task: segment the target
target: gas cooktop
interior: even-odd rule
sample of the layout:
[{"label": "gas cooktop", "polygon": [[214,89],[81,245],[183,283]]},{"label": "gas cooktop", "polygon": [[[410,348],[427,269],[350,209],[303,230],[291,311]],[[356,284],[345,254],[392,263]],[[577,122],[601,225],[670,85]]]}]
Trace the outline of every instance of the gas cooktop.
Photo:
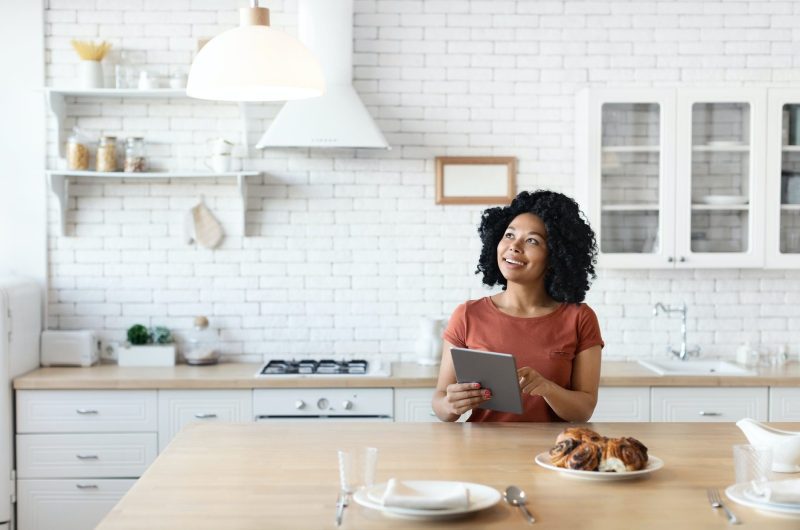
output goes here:
[{"label": "gas cooktop", "polygon": [[352,360],[314,359],[293,360],[289,361],[276,359],[270,361],[262,367],[256,375],[257,377],[274,376],[308,376],[343,375],[350,376],[354,375],[387,376],[390,374],[364,360],[356,359]]}]

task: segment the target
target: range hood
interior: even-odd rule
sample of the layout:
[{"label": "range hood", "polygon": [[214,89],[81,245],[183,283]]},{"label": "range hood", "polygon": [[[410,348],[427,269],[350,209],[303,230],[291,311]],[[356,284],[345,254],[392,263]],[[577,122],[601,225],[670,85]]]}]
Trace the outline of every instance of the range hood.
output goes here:
[{"label": "range hood", "polygon": [[353,0],[298,0],[298,37],[320,61],[326,82],[326,90],[322,96],[309,99],[287,102],[281,109],[269,128],[256,145],[257,148],[278,147],[389,148],[385,138],[374,122],[352,86],[353,26]]}]

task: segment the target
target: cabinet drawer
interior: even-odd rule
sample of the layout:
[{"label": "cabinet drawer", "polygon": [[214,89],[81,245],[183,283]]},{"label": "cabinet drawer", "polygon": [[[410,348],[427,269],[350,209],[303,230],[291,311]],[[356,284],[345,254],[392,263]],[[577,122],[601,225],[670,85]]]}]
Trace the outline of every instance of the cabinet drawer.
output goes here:
[{"label": "cabinet drawer", "polygon": [[766,422],[767,416],[768,389],[763,387],[711,388],[679,387],[663,388],[657,387],[652,389],[651,400],[652,405],[651,416],[652,421],[701,422],[734,422],[746,417]]},{"label": "cabinet drawer", "polygon": [[252,401],[252,390],[163,390],[158,392],[158,417],[159,451],[163,450],[182,427],[189,423],[201,421],[253,422]]},{"label": "cabinet drawer", "polygon": [[132,478],[139,477],[157,456],[157,435],[153,433],[122,433],[118,434],[27,434],[17,435],[17,473],[19,478]]},{"label": "cabinet drawer", "polygon": [[772,387],[770,391],[769,421],[800,421],[800,388],[794,388]]},{"label": "cabinet drawer", "polygon": [[17,432],[22,433],[111,432],[155,432],[157,427],[156,414],[156,391],[137,390],[133,391],[124,390],[96,391],[71,390],[63,391],[21,390],[16,393],[17,402],[16,406]]},{"label": "cabinet drawer", "polygon": [[595,422],[645,422],[650,420],[650,387],[605,387],[598,390],[598,401],[590,421]]},{"label": "cabinet drawer", "polygon": [[394,417],[396,422],[437,422],[439,421],[434,412],[431,405],[434,389],[426,388],[410,388],[408,389],[395,389],[394,400]]},{"label": "cabinet drawer", "polygon": [[87,530],[95,527],[134,484],[136,480],[122,479],[99,480],[95,479],[84,479],[80,480],[17,480],[17,505],[18,529],[23,530]]}]

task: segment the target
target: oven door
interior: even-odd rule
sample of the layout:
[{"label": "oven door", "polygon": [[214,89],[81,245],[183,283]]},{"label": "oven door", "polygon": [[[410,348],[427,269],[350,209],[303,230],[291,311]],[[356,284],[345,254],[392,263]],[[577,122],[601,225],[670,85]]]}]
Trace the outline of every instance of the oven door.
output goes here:
[{"label": "oven door", "polygon": [[322,421],[349,422],[392,422],[394,418],[385,416],[324,416],[320,415],[308,416],[271,416],[256,416],[256,422],[272,422],[276,421],[287,422]]},{"label": "oven door", "polygon": [[253,411],[256,421],[393,421],[393,390],[389,388],[324,388],[258,388],[253,391]]}]

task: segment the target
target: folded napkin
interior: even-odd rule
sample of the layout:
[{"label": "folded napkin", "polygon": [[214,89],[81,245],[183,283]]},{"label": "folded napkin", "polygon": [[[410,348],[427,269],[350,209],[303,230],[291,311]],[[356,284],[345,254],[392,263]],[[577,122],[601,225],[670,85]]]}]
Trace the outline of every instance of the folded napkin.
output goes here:
[{"label": "folded napkin", "polygon": [[800,507],[800,479],[790,479],[786,480],[767,482],[763,488],[765,500],[770,503],[787,504],[796,504]]},{"label": "folded napkin", "polygon": [[434,492],[426,488],[416,488],[413,483],[405,483],[393,478],[388,481],[386,489],[381,498],[382,504],[386,507],[432,510],[441,510],[463,508],[469,508],[469,490],[463,483],[454,483],[450,486],[439,488]]}]

